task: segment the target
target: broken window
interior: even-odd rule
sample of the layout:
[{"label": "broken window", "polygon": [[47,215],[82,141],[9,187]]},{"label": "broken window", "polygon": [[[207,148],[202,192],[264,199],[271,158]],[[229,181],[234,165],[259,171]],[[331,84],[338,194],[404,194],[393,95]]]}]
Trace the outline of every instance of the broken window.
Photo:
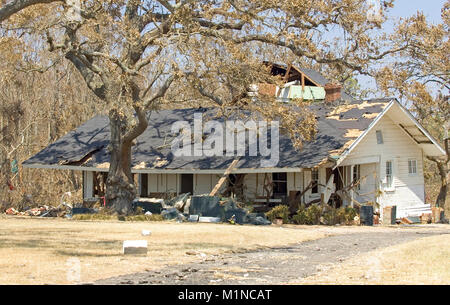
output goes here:
[{"label": "broken window", "polygon": [[353,170],[353,183],[355,184],[357,183],[356,189],[359,190],[360,190],[360,165],[354,165]]},{"label": "broken window", "polygon": [[389,189],[390,188],[393,186],[393,172],[392,161],[388,160],[390,161],[386,161],[386,185]]},{"label": "broken window", "polygon": [[377,130],[376,132],[377,144],[383,144],[383,137],[382,132],[381,130]]},{"label": "broken window", "polygon": [[416,175],[417,173],[417,161],[414,159],[409,159],[408,162],[408,171],[410,175]]},{"label": "broken window", "polygon": [[273,194],[274,196],[279,195],[286,195],[287,193],[287,174],[285,173],[273,173],[272,176],[273,190]]},{"label": "broken window", "polygon": [[317,194],[319,191],[318,185],[319,181],[319,174],[318,169],[313,169],[311,174],[311,178],[313,185],[312,190],[311,188],[311,193],[313,194]]}]

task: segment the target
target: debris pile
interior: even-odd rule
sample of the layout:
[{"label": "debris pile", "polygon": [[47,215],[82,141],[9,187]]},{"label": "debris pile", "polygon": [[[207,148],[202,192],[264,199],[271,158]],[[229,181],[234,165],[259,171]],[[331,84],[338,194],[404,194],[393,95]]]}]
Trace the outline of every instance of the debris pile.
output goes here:
[{"label": "debris pile", "polygon": [[134,200],[134,209],[140,208],[142,213],[161,214],[165,220],[175,220],[178,222],[190,221],[188,222],[206,222],[210,223],[227,222],[233,224],[243,224],[266,225],[272,224],[266,217],[264,213],[250,213],[247,209],[240,207],[238,202],[232,198],[222,198],[215,196],[204,195],[192,196],[188,193],[185,193],[168,200],[153,198],[142,198]]},{"label": "debris pile", "polygon": [[45,205],[35,208],[28,208],[23,210],[25,211],[20,211],[12,207],[7,209],[5,212],[6,215],[24,216],[49,217],[63,217],[68,214],[70,213],[69,207],[62,205],[59,206],[55,208],[56,207],[52,207]]}]

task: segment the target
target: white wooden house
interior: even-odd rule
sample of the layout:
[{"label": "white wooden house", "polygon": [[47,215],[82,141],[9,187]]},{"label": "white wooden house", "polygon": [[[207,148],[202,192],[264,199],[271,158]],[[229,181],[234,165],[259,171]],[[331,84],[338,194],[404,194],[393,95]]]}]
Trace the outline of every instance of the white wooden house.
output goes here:
[{"label": "white wooden house", "polygon": [[[260,157],[242,156],[231,173],[230,182],[241,179],[243,195],[246,201],[256,203],[267,202],[288,203],[296,197],[305,203],[334,200],[337,205],[350,205],[376,202],[380,207],[396,205],[399,212],[407,207],[425,205],[425,191],[423,171],[423,163],[426,156],[445,156],[443,148],[432,137],[396,99],[378,99],[359,101],[351,99],[348,95],[340,94],[340,87],[332,86],[323,78],[304,74],[304,70],[296,69],[297,77],[302,80],[300,85],[323,86],[328,95],[325,99],[311,104],[311,110],[315,112],[318,122],[316,139],[305,144],[301,151],[295,150],[289,138],[280,135],[280,156],[278,164],[272,167],[260,167]],[[176,121],[190,121],[199,110],[206,115],[213,113],[215,109],[168,109],[151,113],[147,130],[138,138],[132,154],[133,172],[136,176],[140,197],[161,197],[189,192],[196,195],[210,193],[235,157],[216,157],[174,157],[168,144],[174,136],[171,132],[171,126]],[[84,179],[83,193],[85,198],[103,196],[104,189],[98,184],[106,178],[109,166],[109,154],[106,148],[109,140],[109,126],[107,116],[96,116],[23,163],[23,167],[34,168],[63,169],[82,171]],[[345,196],[338,197],[331,194],[345,191]],[[267,184],[272,186],[270,195],[267,190]],[[295,75],[285,79],[291,82]],[[226,183],[220,191],[226,190]]]}]

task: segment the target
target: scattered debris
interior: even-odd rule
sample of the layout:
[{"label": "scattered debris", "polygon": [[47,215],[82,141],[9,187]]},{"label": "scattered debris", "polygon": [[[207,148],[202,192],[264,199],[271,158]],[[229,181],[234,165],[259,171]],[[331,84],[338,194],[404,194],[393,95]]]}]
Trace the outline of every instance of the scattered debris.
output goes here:
[{"label": "scattered debris", "polygon": [[161,215],[165,218],[163,219],[169,220],[174,219],[185,218],[185,216],[179,212],[176,208],[172,208],[161,211]]},{"label": "scattered debris", "polygon": [[198,222],[199,220],[199,215],[190,215],[188,219],[189,222]]},{"label": "scattered debris", "polygon": [[414,222],[409,219],[405,217],[404,217],[400,219],[400,223],[403,224],[414,224],[412,223]]},{"label": "scattered debris", "polygon": [[164,203],[164,199],[154,198],[138,198],[133,201],[134,205],[134,208],[140,207],[145,212],[150,212],[153,214],[159,214],[162,212]]},{"label": "scattered debris", "polygon": [[432,213],[424,213],[420,216],[421,218],[421,223],[424,224],[430,224],[432,221]]},{"label": "scattered debris", "polygon": [[8,208],[10,209],[7,209],[5,213],[8,215],[18,215],[20,212],[13,208]]},{"label": "scattered debris", "polygon": [[221,218],[219,217],[199,217],[198,222],[209,223],[217,223],[221,222]]},{"label": "scattered debris", "polygon": [[188,198],[189,198],[190,193],[183,193],[185,194],[181,194],[167,201],[168,202],[163,202],[163,208],[171,208],[173,207],[177,209],[181,212],[184,211],[184,208]]},{"label": "scattered debris", "polygon": [[67,211],[66,207],[61,205],[56,208],[47,206],[48,205],[43,205],[43,206],[36,208],[29,208],[24,211],[20,211],[14,208],[8,208],[5,212],[6,216],[7,215],[26,216],[53,217],[64,217],[67,213],[68,215],[69,211]]},{"label": "scattered debris", "polygon": [[72,210],[72,215],[81,214],[94,214],[98,212],[98,210],[89,208],[79,207],[74,207]]},{"label": "scattered debris", "polygon": [[142,236],[147,236],[151,235],[151,231],[149,230],[142,230],[141,233]]}]

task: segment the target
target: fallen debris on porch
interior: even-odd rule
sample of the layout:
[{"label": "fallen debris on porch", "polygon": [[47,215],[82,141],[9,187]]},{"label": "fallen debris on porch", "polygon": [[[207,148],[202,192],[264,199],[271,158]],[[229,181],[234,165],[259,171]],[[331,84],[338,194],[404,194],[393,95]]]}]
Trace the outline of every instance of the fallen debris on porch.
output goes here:
[{"label": "fallen debris on porch", "polygon": [[167,200],[156,198],[139,198],[134,201],[134,205],[135,209],[140,208],[140,212],[146,213],[159,214],[166,220],[175,220],[179,222],[187,221],[192,222],[208,222],[212,223],[227,222],[234,224],[270,225],[272,223],[266,217],[264,213],[251,213],[246,209],[239,206],[235,199],[231,198],[222,198],[215,196],[201,195],[191,196],[187,192],[171,199]]}]

